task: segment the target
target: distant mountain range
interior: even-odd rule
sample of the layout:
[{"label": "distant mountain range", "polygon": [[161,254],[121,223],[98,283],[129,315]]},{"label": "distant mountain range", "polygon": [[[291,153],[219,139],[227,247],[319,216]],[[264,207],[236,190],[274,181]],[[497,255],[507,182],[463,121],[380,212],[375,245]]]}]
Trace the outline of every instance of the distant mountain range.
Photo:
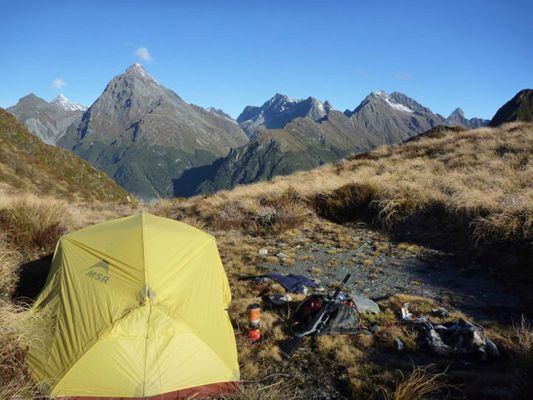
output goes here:
[{"label": "distant mountain range", "polygon": [[250,106],[246,107],[237,120],[251,140],[247,145],[233,150],[224,158],[218,160],[210,166],[186,171],[176,184],[176,195],[187,196],[231,188],[239,184],[246,184],[301,170],[311,169],[324,163],[334,161],[354,153],[363,152],[380,145],[399,143],[439,125],[460,126],[468,128],[486,125],[488,121],[477,119],[467,120],[459,109],[455,111],[446,119],[401,93],[396,92],[389,94],[382,91],[376,91],[367,96],[352,112],[348,110],[342,113],[333,109],[329,101],[322,102],[312,97],[302,100],[295,100],[278,93],[260,107]]},{"label": "distant mountain range", "polygon": [[[111,80],[99,98],[87,109],[61,95],[49,103],[30,93],[9,110],[33,133],[47,143],[56,144],[72,151],[107,173],[124,188],[142,198],[194,195],[254,182],[310,168],[382,145],[399,143],[440,125],[470,129],[485,126],[490,121],[478,118],[467,119],[459,107],[446,118],[399,92],[387,93],[383,91],[371,92],[354,110],[338,111],[328,102],[311,97],[304,99],[293,99],[278,93],[260,106],[247,106],[235,121],[220,109],[212,107],[205,109],[185,102],[175,93],[158,82],[138,63]],[[531,104],[531,94],[526,91],[507,108],[529,108]],[[517,117],[511,111],[500,112],[506,116],[497,119],[505,120]],[[527,111],[519,111],[520,117],[527,117]]]},{"label": "distant mountain range", "polygon": [[47,144],[55,144],[63,136],[70,125],[80,118],[82,113],[87,107],[71,101],[61,94],[50,102],[47,101],[33,94],[30,94],[21,98],[18,103],[14,106],[7,108],[9,112],[16,116],[18,120],[24,124],[29,131],[38,137]]},{"label": "distant mountain range", "polygon": [[464,116],[464,111],[460,108],[456,108],[445,120],[443,124],[447,126],[453,127],[454,126],[458,126],[466,128],[473,129],[479,128],[488,125],[490,121],[485,119],[478,118],[474,118],[468,119]]},{"label": "distant mountain range", "polygon": [[282,128],[290,122],[297,118],[303,118],[307,117],[316,122],[325,117],[332,108],[328,101],[323,103],[312,97],[302,100],[294,100],[282,94],[276,94],[269,100],[260,107],[252,106],[247,106],[236,120],[250,137],[254,137],[257,132],[263,129],[275,129]]}]

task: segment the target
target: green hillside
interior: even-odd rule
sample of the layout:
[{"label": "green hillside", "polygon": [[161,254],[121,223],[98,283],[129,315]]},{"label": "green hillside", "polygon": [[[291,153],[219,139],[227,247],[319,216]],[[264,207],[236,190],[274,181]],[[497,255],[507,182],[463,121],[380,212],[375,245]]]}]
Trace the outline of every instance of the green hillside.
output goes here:
[{"label": "green hillside", "polygon": [[5,183],[15,188],[34,193],[48,195],[71,200],[84,200],[91,201],[96,200],[112,202],[130,202],[132,197],[105,174],[70,152],[44,143],[32,134],[7,111],[0,109],[0,182]]}]

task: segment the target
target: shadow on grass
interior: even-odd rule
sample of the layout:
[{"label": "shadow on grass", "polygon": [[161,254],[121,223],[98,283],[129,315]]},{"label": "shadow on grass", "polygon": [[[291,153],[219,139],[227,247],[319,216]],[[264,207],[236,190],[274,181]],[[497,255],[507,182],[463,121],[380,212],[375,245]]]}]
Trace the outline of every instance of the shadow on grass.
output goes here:
[{"label": "shadow on grass", "polygon": [[50,254],[33,261],[28,262],[22,265],[19,270],[19,280],[15,292],[12,299],[17,302],[33,303],[44,287],[50,270],[53,256],[53,254]]}]

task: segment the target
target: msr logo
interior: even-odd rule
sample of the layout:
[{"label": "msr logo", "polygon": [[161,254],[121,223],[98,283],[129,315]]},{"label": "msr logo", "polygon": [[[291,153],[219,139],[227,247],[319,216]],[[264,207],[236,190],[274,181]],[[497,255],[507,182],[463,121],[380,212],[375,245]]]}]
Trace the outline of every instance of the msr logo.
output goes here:
[{"label": "msr logo", "polygon": [[86,271],[85,276],[98,282],[103,284],[107,284],[109,280],[109,263],[105,259],[101,261],[90,267]]}]

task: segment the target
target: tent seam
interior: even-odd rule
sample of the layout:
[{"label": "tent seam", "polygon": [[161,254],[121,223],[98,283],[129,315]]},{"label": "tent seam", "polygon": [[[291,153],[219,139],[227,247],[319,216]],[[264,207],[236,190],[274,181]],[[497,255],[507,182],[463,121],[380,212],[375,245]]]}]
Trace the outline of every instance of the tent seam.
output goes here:
[{"label": "tent seam", "polygon": [[138,310],[142,307],[137,306],[129,310],[119,318],[109,325],[102,329],[93,342],[85,349],[79,353],[80,355],[69,367],[61,376],[57,381],[57,382],[54,386],[55,389],[64,378],[65,378],[69,371],[73,369],[79,361],[83,359],[85,355],[89,353],[94,346],[98,344],[102,340],[104,340],[108,338],[109,333],[114,326],[121,321],[137,310]]},{"label": "tent seam", "polygon": [[198,337],[205,345],[209,350],[211,353],[215,355],[217,359],[219,359],[222,363],[224,365],[231,371],[231,366],[226,363],[213,349],[210,345],[203,340],[203,338],[196,334],[192,326],[189,324],[184,320],[181,321],[175,318],[175,317],[159,307],[157,307],[157,310],[165,315],[177,323],[183,323],[189,327],[191,328],[191,333],[194,333],[196,337]]},{"label": "tent seam", "polygon": [[[147,272],[146,257],[145,249],[144,220],[144,214],[141,210],[140,216],[141,220],[141,242],[143,258],[144,280],[144,292],[143,294],[144,298],[142,299],[143,303],[149,293]],[[149,309],[149,313],[146,325],[145,342],[144,366],[143,377],[143,397],[145,397],[146,387],[147,360],[148,344],[148,339],[150,322],[152,313],[152,305],[150,297],[148,295]]]}]

